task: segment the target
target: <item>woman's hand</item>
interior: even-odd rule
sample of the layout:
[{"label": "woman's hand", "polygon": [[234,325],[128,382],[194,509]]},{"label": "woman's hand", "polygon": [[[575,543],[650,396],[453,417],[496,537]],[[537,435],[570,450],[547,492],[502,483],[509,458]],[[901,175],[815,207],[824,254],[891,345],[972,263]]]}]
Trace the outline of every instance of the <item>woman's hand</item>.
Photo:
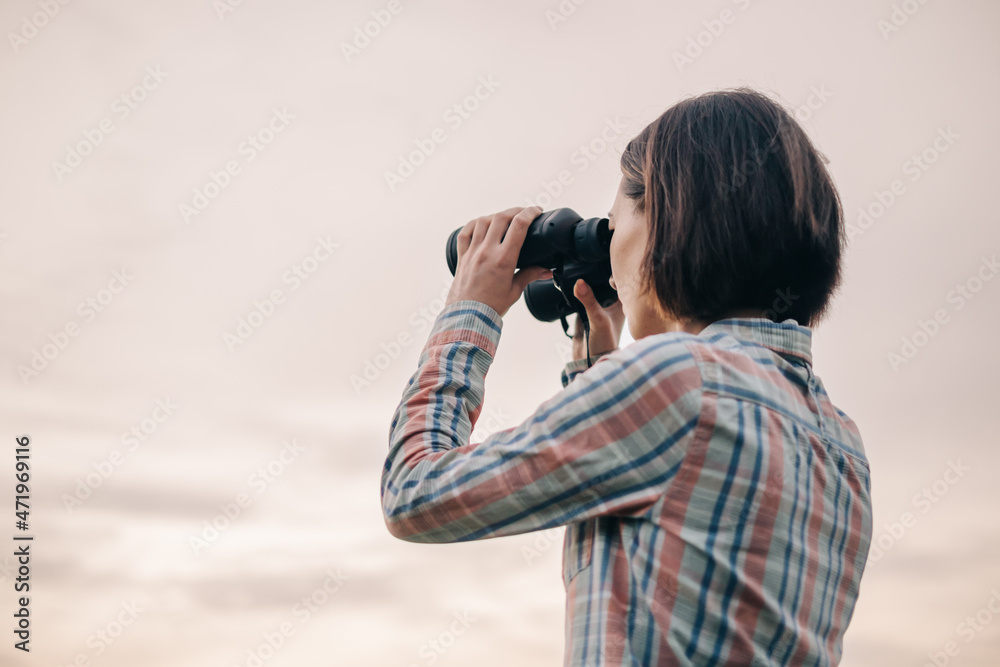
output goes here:
[{"label": "woman's hand", "polygon": [[[589,340],[591,358],[603,352],[613,351],[618,348],[625,317],[621,301],[617,300],[610,306],[606,308],[600,306],[592,291],[584,280],[579,279],[574,286],[574,295],[585,306],[590,327]],[[587,343],[585,339],[582,318],[577,315],[572,347],[573,360],[585,359],[587,355]]]},{"label": "woman's hand", "polygon": [[525,267],[515,272],[517,262],[529,225],[543,211],[538,207],[512,208],[491,216],[485,216],[469,222],[457,236],[457,263],[455,276],[446,299],[446,305],[463,300],[475,300],[490,306],[502,317],[521,296],[529,282],[553,277],[551,270],[541,267]]}]

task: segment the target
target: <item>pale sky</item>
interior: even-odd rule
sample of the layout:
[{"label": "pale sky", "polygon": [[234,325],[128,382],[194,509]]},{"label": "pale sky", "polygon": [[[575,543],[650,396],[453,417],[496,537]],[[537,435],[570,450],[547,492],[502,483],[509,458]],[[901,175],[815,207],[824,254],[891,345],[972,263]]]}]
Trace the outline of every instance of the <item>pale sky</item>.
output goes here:
[{"label": "pale sky", "polygon": [[[685,96],[746,83],[791,106],[829,163],[853,233],[833,311],[814,331],[815,368],[835,403],[859,424],[871,465],[876,540],[885,553],[869,561],[844,647],[843,666],[921,665],[950,646],[949,665],[993,667],[1000,658],[1000,575],[998,452],[1000,285],[993,262],[1000,248],[997,219],[999,6],[987,0],[915,3],[912,16],[885,0],[806,3],[784,0],[671,2],[588,0],[557,22],[558,2],[403,2],[387,15],[389,2],[223,1],[6,0],[0,8],[0,138],[4,209],[0,221],[1,411],[8,452],[19,435],[32,437],[32,652],[15,651],[9,633],[0,649],[0,665],[69,665],[80,657],[102,667],[246,665],[270,636],[277,645],[266,666],[559,665],[563,650],[562,530],[458,545],[410,545],[388,535],[379,507],[379,480],[391,419],[450,278],[443,249],[450,232],[476,217],[540,199],[592,216],[606,215],[618,186],[620,149],[651,119]],[[568,344],[559,324],[534,321],[521,301],[504,318],[503,338],[489,375],[480,437],[518,424],[556,391]],[[9,620],[15,608],[11,563],[0,556],[0,611]],[[0,509],[13,516],[13,453],[0,461]],[[420,150],[418,167],[400,170],[400,156]]]}]

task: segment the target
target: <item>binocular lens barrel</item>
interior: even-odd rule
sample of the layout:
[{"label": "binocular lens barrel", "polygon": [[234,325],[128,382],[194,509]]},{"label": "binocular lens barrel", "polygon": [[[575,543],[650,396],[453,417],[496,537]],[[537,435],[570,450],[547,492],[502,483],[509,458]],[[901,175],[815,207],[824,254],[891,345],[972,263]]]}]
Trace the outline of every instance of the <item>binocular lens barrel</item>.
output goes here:
[{"label": "binocular lens barrel", "polygon": [[[548,322],[563,319],[575,312],[586,318],[584,306],[573,295],[573,287],[578,279],[585,280],[602,306],[607,307],[617,301],[617,293],[608,282],[611,275],[610,244],[613,234],[607,218],[584,219],[570,208],[560,208],[540,214],[529,226],[516,267],[541,266],[552,270],[555,276],[550,280],[536,281],[528,285],[524,294],[529,311],[538,320]],[[460,227],[451,233],[446,244],[446,260],[453,276],[457,268],[457,236],[464,228]]]}]

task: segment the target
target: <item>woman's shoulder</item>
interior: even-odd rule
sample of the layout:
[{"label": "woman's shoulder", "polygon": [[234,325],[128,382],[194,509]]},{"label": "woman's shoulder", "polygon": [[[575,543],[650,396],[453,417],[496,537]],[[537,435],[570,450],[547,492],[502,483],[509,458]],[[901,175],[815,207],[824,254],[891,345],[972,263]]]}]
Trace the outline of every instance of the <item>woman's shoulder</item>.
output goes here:
[{"label": "woman's shoulder", "polygon": [[659,383],[669,378],[674,382],[681,382],[692,388],[702,384],[702,376],[697,337],[685,332],[665,332],[644,337],[629,344],[600,359],[609,363],[619,364],[630,369],[637,380],[655,378]]}]

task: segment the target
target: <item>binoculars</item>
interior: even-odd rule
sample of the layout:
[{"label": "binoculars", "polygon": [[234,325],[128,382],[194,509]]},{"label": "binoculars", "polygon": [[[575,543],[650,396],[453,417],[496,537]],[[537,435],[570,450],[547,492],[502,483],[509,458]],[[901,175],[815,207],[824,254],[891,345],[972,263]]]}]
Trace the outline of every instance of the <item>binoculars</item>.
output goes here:
[{"label": "binoculars", "polygon": [[[608,284],[612,274],[610,260],[610,242],[613,234],[607,218],[584,219],[572,209],[561,208],[539,214],[530,224],[516,264],[517,268],[540,266],[553,271],[552,279],[534,281],[525,288],[524,297],[530,313],[537,319],[544,322],[561,320],[564,332],[570,336],[567,317],[576,311],[586,326],[587,320],[585,307],[573,294],[573,287],[578,279],[583,279],[589,286],[602,307],[608,307],[617,300],[617,292]],[[462,227],[451,232],[446,245],[446,256],[449,269],[454,276],[457,266],[457,237]]]}]

